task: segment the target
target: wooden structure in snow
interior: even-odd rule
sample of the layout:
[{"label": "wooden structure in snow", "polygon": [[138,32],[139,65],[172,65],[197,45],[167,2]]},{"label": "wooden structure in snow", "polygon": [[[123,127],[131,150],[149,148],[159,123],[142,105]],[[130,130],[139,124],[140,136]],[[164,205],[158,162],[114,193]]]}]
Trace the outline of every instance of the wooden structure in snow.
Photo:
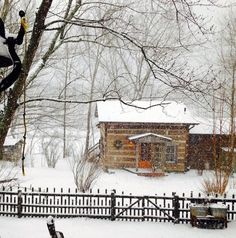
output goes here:
[{"label": "wooden structure in snow", "polygon": [[202,228],[207,229],[220,229],[227,228],[227,206],[224,204],[210,203],[208,204],[190,204],[190,213],[191,225],[194,227]]},{"label": "wooden structure in snow", "polygon": [[[230,128],[228,119],[222,120],[216,120],[214,123],[212,119],[201,118],[195,119],[200,123],[194,127],[190,130],[189,141],[188,166],[192,169],[202,169],[200,170],[209,169],[214,169],[214,156],[216,160],[222,159],[226,161],[230,153],[230,147],[229,149],[230,141],[230,135],[229,130]],[[232,167],[236,172],[236,149],[234,149],[234,155]]]},{"label": "wooden structure in snow", "polygon": [[158,172],[169,171],[182,172],[186,171],[189,135],[189,128],[197,124],[184,104],[171,101],[163,102],[151,101],[140,101],[124,104],[117,100],[97,103],[97,107],[98,125],[100,129],[101,136],[100,141],[100,151],[101,163],[106,168],[134,168],[137,170],[141,168],[151,169]]},{"label": "wooden structure in snow", "polygon": [[4,144],[3,151],[3,160],[12,161],[12,162],[17,161],[21,158],[21,157],[23,142],[22,140],[15,139],[10,136],[7,136],[7,137]]}]

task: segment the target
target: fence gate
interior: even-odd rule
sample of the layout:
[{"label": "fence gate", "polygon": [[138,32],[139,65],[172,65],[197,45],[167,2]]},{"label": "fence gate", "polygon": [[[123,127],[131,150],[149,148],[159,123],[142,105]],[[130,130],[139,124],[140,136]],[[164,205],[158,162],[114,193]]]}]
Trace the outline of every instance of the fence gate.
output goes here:
[{"label": "fence gate", "polygon": [[177,223],[179,222],[179,201],[178,196],[170,197],[156,197],[148,196],[116,195],[114,191],[111,195],[111,220],[130,220],[153,221],[171,221]]}]

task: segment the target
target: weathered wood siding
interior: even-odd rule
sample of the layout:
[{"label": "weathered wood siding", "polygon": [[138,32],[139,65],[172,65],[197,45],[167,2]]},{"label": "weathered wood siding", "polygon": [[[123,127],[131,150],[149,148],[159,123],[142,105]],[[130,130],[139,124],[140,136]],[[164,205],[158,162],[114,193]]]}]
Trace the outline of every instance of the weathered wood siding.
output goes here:
[{"label": "weathered wood siding", "polygon": [[23,143],[21,139],[19,142],[18,142],[14,145],[10,145],[4,146],[3,151],[3,160],[10,161],[15,162],[13,161],[17,162],[21,157]]},{"label": "weathered wood siding", "polygon": [[[188,125],[161,124],[141,123],[99,123],[101,134],[101,160],[104,167],[111,168],[119,168],[126,167],[135,168],[136,163],[135,156],[135,145],[128,138],[128,137],[139,134],[152,132],[153,133],[166,136],[171,138],[177,146],[177,163],[165,163],[165,171],[175,171],[182,172],[186,170],[186,164],[187,152],[189,137],[189,130]],[[120,140],[122,143],[122,147],[118,149],[114,146],[115,140]]]},{"label": "weathered wood siding", "polygon": [[188,166],[192,169],[210,169],[214,168],[214,161],[213,152],[215,146],[216,153],[216,157],[217,159],[220,155],[222,146],[223,147],[228,147],[229,145],[229,136],[227,135],[222,135],[202,134],[190,134],[189,137],[189,147],[188,162]]}]

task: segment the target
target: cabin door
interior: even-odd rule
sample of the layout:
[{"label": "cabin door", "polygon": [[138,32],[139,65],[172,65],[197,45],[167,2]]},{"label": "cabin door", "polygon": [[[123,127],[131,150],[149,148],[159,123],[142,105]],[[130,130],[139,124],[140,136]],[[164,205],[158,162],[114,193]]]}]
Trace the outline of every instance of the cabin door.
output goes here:
[{"label": "cabin door", "polygon": [[163,143],[141,143],[141,154],[138,167],[141,168],[151,168],[155,171],[163,171],[164,167],[165,159],[166,155],[165,150],[166,152],[166,145]]},{"label": "cabin door", "polygon": [[153,167],[151,165],[151,144],[149,143],[141,143],[141,150],[139,162],[138,167],[141,168],[149,168]]}]

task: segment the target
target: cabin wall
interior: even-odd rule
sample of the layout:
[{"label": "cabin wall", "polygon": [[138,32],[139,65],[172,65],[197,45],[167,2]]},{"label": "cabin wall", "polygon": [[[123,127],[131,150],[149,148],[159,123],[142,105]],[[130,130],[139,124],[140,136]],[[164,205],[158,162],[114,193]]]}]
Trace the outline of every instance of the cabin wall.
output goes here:
[{"label": "cabin wall", "polygon": [[[171,163],[165,164],[165,171],[173,171],[182,172],[186,170],[186,161],[188,144],[188,126],[184,125],[171,125],[159,124],[121,123],[100,123],[102,151],[101,156],[101,160],[104,167],[111,168],[123,168],[121,167],[135,168],[136,164],[136,158],[135,144],[129,141],[128,137],[135,135],[149,132],[162,135],[169,137],[173,139],[177,146],[177,156],[178,158],[177,163]],[[114,145],[117,140],[121,141],[123,147],[118,148]]]},{"label": "cabin wall", "polygon": [[188,162],[188,166],[192,169],[213,169],[214,167],[214,160],[213,151],[215,147],[216,153],[216,158],[218,158],[220,154],[222,146],[223,147],[228,147],[229,145],[229,136],[227,135],[222,135],[202,134],[190,134],[189,137],[189,147]]}]

